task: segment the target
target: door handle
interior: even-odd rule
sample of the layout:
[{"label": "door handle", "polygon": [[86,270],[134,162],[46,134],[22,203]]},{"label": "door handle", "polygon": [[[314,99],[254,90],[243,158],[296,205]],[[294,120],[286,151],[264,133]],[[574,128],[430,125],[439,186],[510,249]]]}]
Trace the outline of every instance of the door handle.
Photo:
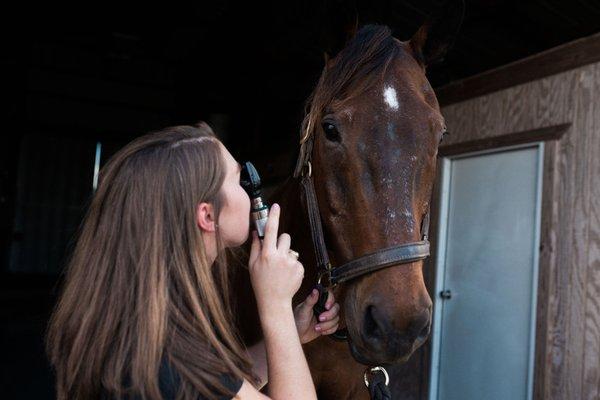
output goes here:
[{"label": "door handle", "polygon": [[450,299],[452,297],[452,293],[451,290],[444,290],[440,292],[440,297],[444,299]]}]

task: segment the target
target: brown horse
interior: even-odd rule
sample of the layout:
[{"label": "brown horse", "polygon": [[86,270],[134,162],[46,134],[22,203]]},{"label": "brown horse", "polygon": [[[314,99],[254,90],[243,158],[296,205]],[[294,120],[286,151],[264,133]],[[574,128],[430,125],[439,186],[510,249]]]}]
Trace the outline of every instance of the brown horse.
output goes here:
[{"label": "brown horse", "polygon": [[[423,25],[409,41],[403,42],[394,38],[387,27],[369,25],[356,32],[337,54],[330,54],[318,84],[310,98],[308,111],[303,123],[302,136],[313,139],[312,171],[327,249],[333,267],[377,250],[422,239],[421,223],[428,210],[435,176],[437,148],[445,132],[445,124],[435,95],[425,75],[426,66],[440,58],[450,45],[462,18],[462,1],[443,8],[450,14],[441,14],[436,23]],[[348,342],[343,342],[323,337],[306,345],[305,350],[320,399],[370,398],[361,378],[366,366],[404,363],[429,336],[433,303],[425,287],[422,271],[423,261],[384,268],[337,286],[333,292],[341,306],[341,322],[348,332]],[[280,232],[290,232],[293,248],[298,251],[305,268],[305,280],[297,298],[303,300],[316,283],[316,262],[305,206],[302,202],[298,179],[290,177],[269,201],[279,203],[282,209]],[[258,320],[250,311],[244,311],[247,338],[251,341],[257,337]],[[253,297],[246,283],[247,297],[240,296],[246,300]]]}]

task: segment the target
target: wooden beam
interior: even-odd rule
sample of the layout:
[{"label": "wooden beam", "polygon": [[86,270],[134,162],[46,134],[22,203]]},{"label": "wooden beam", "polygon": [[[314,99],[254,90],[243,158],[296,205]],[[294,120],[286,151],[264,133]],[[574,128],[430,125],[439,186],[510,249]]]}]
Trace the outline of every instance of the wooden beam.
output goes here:
[{"label": "wooden beam", "polygon": [[560,139],[565,132],[569,129],[571,123],[556,125],[530,130],[511,133],[493,137],[473,140],[439,147],[438,156],[442,157],[467,153],[477,151],[485,150],[507,146],[541,141],[556,140]]},{"label": "wooden beam", "polygon": [[440,105],[444,106],[531,81],[600,61],[600,32],[593,35],[568,43],[511,63],[462,80],[450,83],[435,90]]}]

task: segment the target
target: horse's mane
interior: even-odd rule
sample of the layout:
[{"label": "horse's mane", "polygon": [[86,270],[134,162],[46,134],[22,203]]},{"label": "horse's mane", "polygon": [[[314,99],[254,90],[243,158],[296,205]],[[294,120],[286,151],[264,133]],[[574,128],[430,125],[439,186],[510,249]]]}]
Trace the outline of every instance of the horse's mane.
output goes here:
[{"label": "horse's mane", "polygon": [[[399,53],[399,47],[389,28],[381,25],[367,25],[362,27],[337,55],[333,64],[326,65],[315,88],[306,101],[305,114],[301,127],[301,143],[305,143],[313,134],[327,106],[333,102],[346,100],[362,93],[373,85],[376,80],[383,77],[391,60]],[[307,157],[313,146],[304,146],[300,149],[299,160],[294,175],[297,176],[303,160]]]}]

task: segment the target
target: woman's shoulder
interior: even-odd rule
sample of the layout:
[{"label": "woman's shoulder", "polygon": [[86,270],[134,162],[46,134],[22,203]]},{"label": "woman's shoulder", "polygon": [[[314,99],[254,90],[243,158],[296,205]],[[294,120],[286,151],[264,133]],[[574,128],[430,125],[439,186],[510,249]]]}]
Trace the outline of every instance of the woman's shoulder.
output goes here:
[{"label": "woman's shoulder", "polygon": [[[176,370],[171,365],[166,358],[163,358],[161,362],[159,373],[159,386],[164,399],[175,399],[180,383],[180,378]],[[220,375],[219,380],[226,388],[231,390],[233,393],[237,393],[240,389],[243,383],[243,379],[237,378],[227,373]],[[217,399],[228,400],[231,398],[226,396],[222,396]],[[200,396],[198,400],[204,400],[204,397]]]}]

